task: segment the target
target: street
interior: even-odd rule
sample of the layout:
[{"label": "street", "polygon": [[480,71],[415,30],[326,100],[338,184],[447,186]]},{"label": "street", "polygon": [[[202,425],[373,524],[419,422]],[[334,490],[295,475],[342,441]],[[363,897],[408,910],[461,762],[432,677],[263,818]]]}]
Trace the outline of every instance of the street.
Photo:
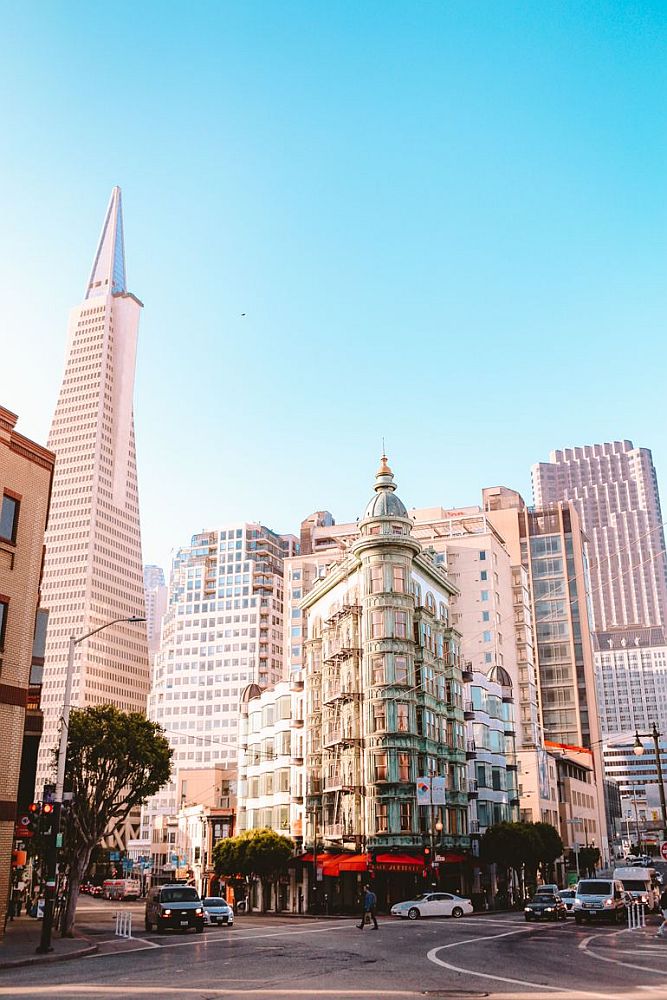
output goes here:
[{"label": "street", "polygon": [[[169,998],[178,996],[200,998],[344,998],[478,997],[483,996],[568,998],[633,998],[667,995],[667,940],[655,939],[656,918],[644,930],[632,931],[604,926],[576,926],[571,917],[566,924],[526,924],[520,913],[411,922],[383,917],[378,931],[356,929],[354,920],[243,916],[232,927],[206,927],[204,934],[145,934],[142,904],[124,904],[133,914],[135,939],[118,944],[113,938],[112,916],[119,904],[83,899],[79,911],[78,928],[100,944],[100,953],[84,959],[0,972],[0,997],[27,998]],[[118,946],[126,950],[107,952]]]}]

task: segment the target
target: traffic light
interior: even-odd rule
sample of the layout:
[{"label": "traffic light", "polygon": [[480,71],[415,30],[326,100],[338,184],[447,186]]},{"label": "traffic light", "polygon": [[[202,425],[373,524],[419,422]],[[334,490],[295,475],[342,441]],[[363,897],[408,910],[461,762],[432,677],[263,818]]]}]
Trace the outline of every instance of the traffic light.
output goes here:
[{"label": "traffic light", "polygon": [[430,846],[424,846],[423,850],[424,858],[424,865],[423,874],[424,878],[428,878],[430,876],[430,872],[432,863],[432,854]]},{"label": "traffic light", "polygon": [[54,804],[50,802],[43,802],[41,810],[41,817],[40,832],[44,835],[48,836],[52,834],[53,830],[54,810]]},{"label": "traffic light", "polygon": [[28,807],[27,815],[26,817],[28,822],[25,825],[28,830],[33,834],[39,831],[39,822],[41,811],[41,802],[32,802]]}]

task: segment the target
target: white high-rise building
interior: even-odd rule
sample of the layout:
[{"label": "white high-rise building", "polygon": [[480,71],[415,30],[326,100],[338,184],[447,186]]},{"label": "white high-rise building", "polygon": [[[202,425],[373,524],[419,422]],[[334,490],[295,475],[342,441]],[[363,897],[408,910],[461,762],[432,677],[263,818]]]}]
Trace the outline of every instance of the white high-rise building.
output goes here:
[{"label": "white high-rise building", "polygon": [[180,548],[174,557],[170,577],[168,607],[163,620],[160,647],[155,657],[148,715],[163,726],[174,751],[174,779],[146,804],[142,812],[142,836],[149,836],[154,815],[176,813],[180,804],[176,799],[179,768],[211,768],[217,764],[235,768],[238,754],[238,730],[241,695],[250,683],[264,689],[283,680],[283,559],[296,551],[297,539],[291,535],[280,535],[257,523],[237,523],[193,535],[190,545]]},{"label": "white high-rise building", "polygon": [[[56,457],[42,586],[43,604],[49,612],[41,702],[45,724],[40,746],[36,786],[39,791],[52,774],[52,751],[58,740],[70,635],[79,636],[115,619],[145,615],[133,411],[133,395],[138,328],[142,302],[127,290],[126,284],[121,193],[117,186],[112,193],[83,301],[72,310],[69,323],[66,367],[48,441]],[[150,679],[145,625],[118,623],[76,646],[72,705],[112,703],[126,711],[145,711]]]},{"label": "white high-rise building", "polygon": [[533,494],[536,506],[543,508],[559,501],[571,501],[577,510],[587,542],[586,549],[589,565],[594,631],[605,631],[620,627],[665,626],[667,606],[667,564],[665,556],[665,544],[656,474],[649,448],[634,448],[631,441],[624,440],[551,452],[550,462],[534,464],[532,471]]},{"label": "white high-rise building", "polygon": [[155,565],[145,565],[144,570],[144,584],[146,615],[146,623],[149,653],[154,654],[159,649],[162,622],[167,606],[167,596],[168,592],[162,568]]}]

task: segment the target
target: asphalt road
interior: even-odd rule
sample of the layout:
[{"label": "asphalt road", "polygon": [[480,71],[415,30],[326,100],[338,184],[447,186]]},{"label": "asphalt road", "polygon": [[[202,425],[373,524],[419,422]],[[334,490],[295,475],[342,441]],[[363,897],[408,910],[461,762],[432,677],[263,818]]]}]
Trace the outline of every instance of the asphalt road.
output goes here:
[{"label": "asphalt road", "polygon": [[[635,1000],[667,997],[667,942],[655,938],[656,923],[641,932],[602,926],[576,926],[571,918],[566,924],[526,924],[520,914],[411,921],[382,918],[379,931],[357,929],[353,920],[241,916],[233,928],[207,928],[204,934],[144,934],[141,906],[131,905],[139,938],[126,944],[130,952],[97,955],[69,962],[0,972],[0,998],[123,1000],[187,998],[210,1000],[255,997],[259,1000],[319,1000],[409,1000],[420,997],[471,999],[486,996],[580,1000],[587,998]],[[112,936],[111,914],[118,905],[85,899],[81,907],[79,925],[98,939],[103,951]]]}]

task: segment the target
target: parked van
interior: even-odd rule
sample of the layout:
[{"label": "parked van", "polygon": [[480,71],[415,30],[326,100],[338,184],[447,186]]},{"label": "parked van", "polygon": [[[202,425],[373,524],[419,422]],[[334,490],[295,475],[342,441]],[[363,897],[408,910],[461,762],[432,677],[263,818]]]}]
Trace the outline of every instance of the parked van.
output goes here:
[{"label": "parked van", "polygon": [[649,910],[655,912],[659,910],[660,891],[655,876],[655,869],[636,866],[616,868],[613,873],[613,877],[621,881],[625,890],[632,896],[633,901],[640,902]]},{"label": "parked van", "polygon": [[141,882],[137,879],[127,878],[125,879],[108,879],[103,882],[102,891],[103,898],[111,900],[121,900],[138,899],[141,894]]},{"label": "parked van", "polygon": [[627,894],[620,880],[603,878],[581,879],[577,885],[573,909],[576,923],[580,925],[583,921],[600,920],[605,920],[618,923],[625,919]]}]

